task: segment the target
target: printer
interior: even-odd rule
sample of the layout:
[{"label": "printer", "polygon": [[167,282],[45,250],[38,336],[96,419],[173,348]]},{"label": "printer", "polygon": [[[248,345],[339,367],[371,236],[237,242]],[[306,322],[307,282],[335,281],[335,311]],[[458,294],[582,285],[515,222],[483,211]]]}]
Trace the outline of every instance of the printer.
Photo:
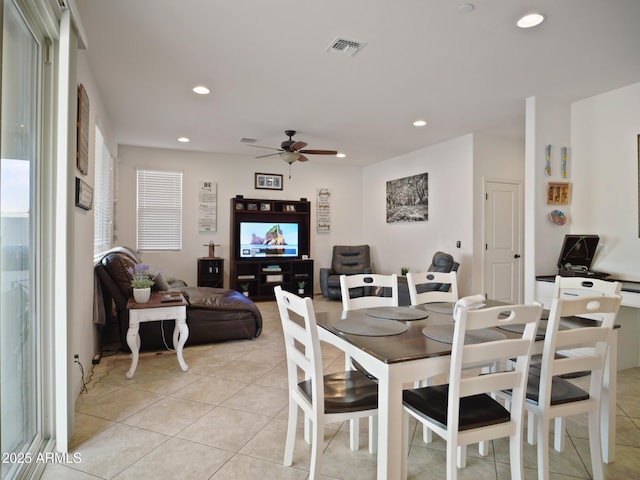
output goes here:
[{"label": "printer", "polygon": [[599,235],[588,235],[566,234],[564,240],[559,258],[557,264],[560,276],[568,276],[587,277],[601,279],[607,278],[610,274],[604,272],[592,271],[590,269],[599,241]]}]

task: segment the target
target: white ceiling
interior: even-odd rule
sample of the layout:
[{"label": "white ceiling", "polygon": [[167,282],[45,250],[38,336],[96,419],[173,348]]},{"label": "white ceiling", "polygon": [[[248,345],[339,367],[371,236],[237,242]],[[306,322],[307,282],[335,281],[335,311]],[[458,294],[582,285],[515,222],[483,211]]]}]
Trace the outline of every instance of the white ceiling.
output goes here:
[{"label": "white ceiling", "polygon": [[[270,153],[239,142],[244,137],[257,139],[256,144],[278,148],[287,128],[299,131],[295,139],[306,142],[311,149],[335,149],[348,154],[344,160],[329,156],[310,156],[314,162],[366,165],[472,132],[524,138],[524,100],[531,96],[546,96],[573,101],[640,81],[640,0],[474,0],[471,13],[461,11],[462,0],[76,0],[87,38],[87,56],[118,144],[252,155]],[[336,37],[366,42],[365,48],[352,58],[325,52]],[[515,26],[516,18],[534,9],[547,16],[540,27],[522,31]],[[210,96],[198,96],[190,90],[200,83],[211,88]],[[424,128],[411,126],[418,117],[429,121]],[[181,135],[192,139],[187,145],[176,141]],[[277,157],[264,158],[265,163],[282,161]]]}]

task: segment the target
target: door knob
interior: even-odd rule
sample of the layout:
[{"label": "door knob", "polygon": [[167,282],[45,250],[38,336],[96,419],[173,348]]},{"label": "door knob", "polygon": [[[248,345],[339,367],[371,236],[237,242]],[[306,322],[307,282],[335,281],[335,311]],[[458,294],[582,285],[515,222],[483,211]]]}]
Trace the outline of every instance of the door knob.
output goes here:
[{"label": "door knob", "polygon": [[520,255],[519,254],[515,254],[514,257],[515,259],[520,258]]}]

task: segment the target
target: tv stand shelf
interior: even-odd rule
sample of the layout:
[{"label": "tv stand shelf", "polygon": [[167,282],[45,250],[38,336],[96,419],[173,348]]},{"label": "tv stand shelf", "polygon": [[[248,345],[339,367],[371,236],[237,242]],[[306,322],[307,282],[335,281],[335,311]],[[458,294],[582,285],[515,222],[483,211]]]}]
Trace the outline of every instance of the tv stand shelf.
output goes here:
[{"label": "tv stand shelf", "polygon": [[[256,300],[274,300],[273,288],[278,285],[288,291],[305,296],[312,296],[314,289],[314,261],[308,258],[310,254],[310,202],[305,199],[295,200],[247,199],[239,195],[231,199],[230,279],[230,288],[248,293],[249,298]],[[271,227],[277,225],[282,237],[290,243],[267,244],[270,237],[265,235],[267,231],[271,234]],[[259,237],[261,241],[255,242],[246,239]],[[290,236],[296,237],[297,230],[297,242],[291,241]],[[261,229],[254,235],[253,228]]]},{"label": "tv stand shelf", "polygon": [[[248,291],[250,299],[257,300],[274,300],[273,288],[279,284],[285,290],[305,296],[313,296],[313,259],[288,259],[269,259],[239,260],[235,262],[235,273],[232,272],[231,283],[231,288],[240,291]],[[298,289],[302,289],[304,293],[299,293]]]}]

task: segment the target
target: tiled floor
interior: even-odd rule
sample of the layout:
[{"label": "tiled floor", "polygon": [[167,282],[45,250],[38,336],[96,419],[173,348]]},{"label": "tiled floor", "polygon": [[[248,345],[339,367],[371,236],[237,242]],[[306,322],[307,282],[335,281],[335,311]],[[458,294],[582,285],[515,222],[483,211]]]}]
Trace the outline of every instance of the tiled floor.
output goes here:
[{"label": "tiled floor", "polygon": [[[77,464],[48,464],[42,478],[47,480],[116,479],[203,479],[219,480],[258,479],[262,480],[307,479],[310,449],[298,434],[293,467],[283,467],[282,462],[286,432],[287,396],[285,354],[275,302],[258,303],[264,318],[263,334],[256,340],[187,347],[183,353],[190,368],[188,372],[180,371],[174,352],[143,352],[134,379],[124,378],[131,362],[128,354],[119,354],[105,358],[95,367],[87,392],[80,395],[76,405],[75,433],[71,443],[71,451],[80,454]],[[605,467],[606,479],[631,479],[640,476],[640,368],[619,372],[617,448],[617,460]],[[327,479],[375,479],[377,457],[368,453],[364,436],[358,453],[349,450],[347,425],[333,424],[326,430],[322,474]],[[550,452],[551,479],[590,479],[590,464],[585,421],[569,421],[565,453]],[[412,425],[413,438],[409,458],[409,478],[444,479],[444,443],[438,439],[428,446],[421,441],[421,430]],[[478,458],[476,448],[469,448],[468,467],[458,472],[461,479],[510,479],[507,441],[496,441],[488,457]],[[344,368],[340,351],[324,345],[323,357],[327,371]],[[525,444],[525,479],[537,479],[535,448]],[[340,308],[340,302],[328,302],[316,297],[316,311]],[[366,421],[361,432],[366,435]]]}]

